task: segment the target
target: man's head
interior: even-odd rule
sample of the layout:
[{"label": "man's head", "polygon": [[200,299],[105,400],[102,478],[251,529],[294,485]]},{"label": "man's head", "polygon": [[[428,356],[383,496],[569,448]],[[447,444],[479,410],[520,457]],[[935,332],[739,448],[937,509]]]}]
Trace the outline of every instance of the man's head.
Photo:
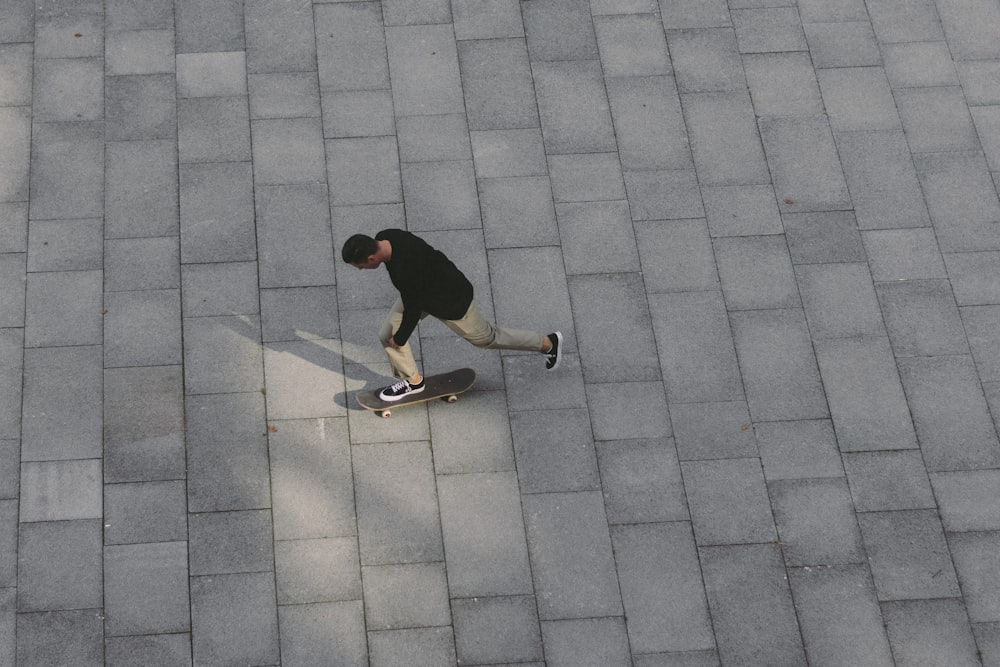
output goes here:
[{"label": "man's head", "polygon": [[382,262],[377,257],[379,250],[378,240],[363,234],[355,234],[346,241],[342,249],[342,257],[344,261],[360,269],[376,269]]}]

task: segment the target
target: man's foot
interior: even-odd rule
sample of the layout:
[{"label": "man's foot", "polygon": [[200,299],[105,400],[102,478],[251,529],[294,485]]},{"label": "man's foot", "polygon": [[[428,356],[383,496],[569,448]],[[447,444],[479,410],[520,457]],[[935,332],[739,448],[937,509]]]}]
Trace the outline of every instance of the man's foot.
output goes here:
[{"label": "man's foot", "polygon": [[399,400],[408,395],[421,392],[425,389],[425,383],[422,378],[418,383],[412,384],[406,380],[402,380],[390,386],[383,389],[378,395],[380,399],[390,402]]},{"label": "man's foot", "polygon": [[546,356],[546,370],[554,370],[560,363],[562,355],[562,348],[563,336],[559,331],[546,335],[551,344],[550,349],[542,353]]}]

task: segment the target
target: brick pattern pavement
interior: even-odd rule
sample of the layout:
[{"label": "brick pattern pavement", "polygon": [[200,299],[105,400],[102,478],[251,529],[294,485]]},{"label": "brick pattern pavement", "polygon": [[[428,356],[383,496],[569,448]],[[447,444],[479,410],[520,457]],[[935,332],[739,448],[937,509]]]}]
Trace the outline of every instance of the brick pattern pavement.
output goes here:
[{"label": "brick pattern pavement", "polygon": [[[4,0],[0,5],[0,664],[7,665],[710,665],[1000,665],[1000,16],[997,0],[382,0]],[[413,407],[384,422],[353,408],[350,394],[388,372],[372,336],[395,294],[385,276],[356,272],[336,259],[347,235],[395,225],[416,231],[455,258],[476,286],[480,309],[506,326],[565,332],[565,368],[546,375],[537,356],[477,351],[429,320],[414,343],[427,372],[468,364],[478,371],[477,389],[457,404]]]}]

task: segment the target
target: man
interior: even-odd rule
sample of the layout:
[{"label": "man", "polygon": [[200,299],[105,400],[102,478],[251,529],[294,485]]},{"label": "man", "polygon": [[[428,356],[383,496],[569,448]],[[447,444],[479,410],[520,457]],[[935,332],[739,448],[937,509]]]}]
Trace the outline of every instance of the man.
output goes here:
[{"label": "man", "polygon": [[371,237],[359,233],[348,239],[342,249],[342,260],[360,269],[375,269],[384,264],[393,284],[400,294],[384,323],[379,334],[396,378],[400,381],[382,390],[379,395],[383,400],[393,401],[424,390],[425,384],[414,360],[408,340],[420,320],[427,315],[435,316],[456,333],[477,347],[496,349],[510,349],[538,351],[545,355],[547,370],[555,369],[561,361],[562,333],[556,332],[544,336],[535,332],[499,328],[486,321],[473,304],[473,287],[459,269],[443,254],[415,235],[399,229],[386,229]]}]

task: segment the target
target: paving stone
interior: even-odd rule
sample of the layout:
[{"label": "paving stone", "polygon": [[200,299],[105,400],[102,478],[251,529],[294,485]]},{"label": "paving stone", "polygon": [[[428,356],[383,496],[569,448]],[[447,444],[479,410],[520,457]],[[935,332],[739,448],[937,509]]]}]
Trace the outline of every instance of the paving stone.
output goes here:
[{"label": "paving stone", "polygon": [[324,182],[326,175],[321,122],[313,118],[273,119],[252,121],[254,174],[256,184],[265,185]]},{"label": "paving stone", "polygon": [[836,438],[830,420],[804,420],[779,422],[757,423],[754,427],[765,477],[768,482],[787,479],[809,479],[843,476],[844,470],[837,447]]},{"label": "paving stone", "polygon": [[42,521],[56,521],[100,518],[102,514],[101,481],[101,461],[97,459],[23,462],[21,468],[21,494],[18,517],[21,522]]},{"label": "paving stone", "polygon": [[17,614],[17,663],[23,665],[43,665],[69,662],[82,666],[92,665],[96,667],[103,664],[103,623],[100,609],[81,609],[79,610]]},{"label": "paving stone", "polygon": [[996,665],[1000,654],[1000,644],[998,644],[998,630],[1000,630],[1000,624],[994,623],[981,623],[972,625],[974,635],[979,651],[979,655],[985,665]]},{"label": "paving stone", "polygon": [[805,664],[806,658],[789,588],[788,579],[779,548],[772,544],[702,547],[699,552],[719,655],[723,663]]},{"label": "paving stone", "polygon": [[960,600],[917,600],[886,603],[882,604],[882,613],[893,652],[898,662],[909,662],[926,659],[932,662],[960,666],[981,664],[964,606]]},{"label": "paving stone", "polygon": [[808,53],[753,53],[742,56],[749,88],[755,111],[760,116],[785,115],[810,115],[823,112],[823,103],[813,66]]},{"label": "paving stone", "polygon": [[456,42],[450,25],[419,25],[419,26],[386,27],[386,44],[391,73],[392,88],[396,114],[403,116],[456,113],[464,110],[464,105]]},{"label": "paving stone", "polygon": [[9,253],[27,252],[28,202],[6,202],[0,203],[0,252]]},{"label": "paving stone", "polygon": [[599,48],[604,73],[606,77],[666,75],[672,71],[661,20],[655,14],[637,13],[595,17],[594,26]]},{"label": "paving stone", "polygon": [[0,608],[5,614],[9,611],[12,615],[16,610],[17,562],[17,552],[19,525],[18,518],[19,504],[16,496],[11,498],[0,500],[0,551],[3,555],[3,563],[0,567],[0,590],[11,591],[9,609],[7,604],[8,600],[4,595]]},{"label": "paving stone", "polygon": [[577,61],[598,59],[599,53],[591,14],[587,5],[571,0],[546,0],[522,6],[522,17],[530,56],[533,63],[549,61]]},{"label": "paving stone", "polygon": [[1000,127],[1000,107],[996,106],[989,107],[974,107],[970,109],[987,161],[989,168],[994,171],[1000,170],[1000,141],[996,139],[997,132]]},{"label": "paving stone", "polygon": [[408,228],[417,231],[460,229],[475,229],[481,227],[480,213],[473,162],[469,160],[440,162],[425,162],[401,165],[403,196],[406,201]]},{"label": "paving stone", "polygon": [[568,292],[560,249],[553,247],[495,249],[488,252],[490,274],[493,287],[496,321],[505,327],[542,331],[561,330],[568,344],[566,351],[575,351],[576,345]]},{"label": "paving stone", "polygon": [[259,316],[221,316],[211,317],[185,318],[183,326],[184,334],[185,389],[190,394],[207,394],[227,392],[258,392],[263,386],[263,370]]},{"label": "paving stone", "polygon": [[444,665],[456,663],[455,644],[452,627],[435,627],[372,632],[367,635],[372,664],[386,664]]},{"label": "paving stone", "polygon": [[331,246],[329,233],[328,191],[325,184],[300,184],[294,185],[265,187],[256,185],[257,240],[259,249],[258,262],[261,287],[295,287],[333,284],[335,280],[333,250]]},{"label": "paving stone", "polygon": [[301,0],[296,3],[280,2],[276,0],[254,0],[244,5],[247,53],[247,70],[251,72],[276,72],[311,71],[315,69],[317,56],[312,4]]},{"label": "paving stone", "polygon": [[358,600],[362,599],[361,572],[358,555],[357,541],[353,538],[337,538],[279,540],[274,543],[274,552],[278,603],[294,605],[345,600]]},{"label": "paving stone", "polygon": [[1000,309],[994,306],[974,306],[960,309],[964,326],[976,365],[979,376],[982,381],[992,381],[1000,379],[1000,367],[997,363],[1000,341],[997,336],[997,329],[995,325],[1000,314]]},{"label": "paving stone", "polygon": [[681,96],[691,142],[695,165],[701,186],[754,185],[769,184],[771,180],[750,98],[746,91],[721,93],[687,94]]},{"label": "paving stone", "polygon": [[750,426],[750,417],[745,400],[713,403],[684,403],[672,404],[670,414],[674,429],[678,455],[681,460],[705,460],[727,458],[754,457],[759,455],[753,430]]},{"label": "paving stone", "polygon": [[[4,157],[0,164],[0,198],[4,201],[27,201],[29,193],[29,171],[32,137],[30,109],[23,107],[0,108],[0,119],[7,129],[0,139],[0,152]],[[50,157],[46,163],[39,163],[35,170],[45,169],[51,172],[57,170]],[[59,201],[53,200],[48,203],[50,210],[56,210]],[[61,180],[58,174],[52,173],[51,178],[55,181]],[[39,143],[38,148],[43,148]]]},{"label": "paving stone", "polygon": [[333,537],[352,537],[356,535],[354,488],[351,473],[347,425],[343,419],[284,421],[267,437],[270,460],[274,533],[277,540]]},{"label": "paving stone", "polygon": [[274,567],[271,515],[266,509],[234,512],[215,512],[191,514],[188,519],[189,533],[190,568],[192,576],[249,572],[273,571]]},{"label": "paving stone", "polygon": [[394,137],[375,137],[326,140],[326,154],[332,158],[327,161],[328,180],[331,188],[330,201],[332,205],[350,205],[397,202],[402,200],[397,148]]},{"label": "paving stone", "polygon": [[226,51],[228,52],[179,54],[176,56],[177,92],[179,98],[220,97],[244,96],[248,94],[246,56],[245,51]]},{"label": "paving stone", "polygon": [[[20,442],[15,439],[0,439],[0,499],[18,498],[19,489],[20,463],[19,457],[20,451]],[[1,583],[4,577],[0,577]]]},{"label": "paving stone", "polygon": [[159,667],[183,667],[191,664],[191,639],[188,633],[113,637],[105,639],[105,664],[111,667],[126,667],[133,664],[141,664]]},{"label": "paving stone", "polygon": [[793,271],[785,241],[779,236],[740,237],[716,238],[713,242],[721,283],[729,311],[742,310],[754,310],[768,308],[793,308],[799,306],[799,296],[796,286],[796,275]]},{"label": "paving stone", "polygon": [[144,635],[187,631],[191,629],[188,587],[188,566],[186,541],[146,544],[107,546],[104,551],[106,632],[110,635]]},{"label": "paving stone", "polygon": [[[666,400],[662,381],[647,382],[595,383],[586,385],[595,439],[604,440],[657,438],[671,435],[670,418],[665,408]],[[635,415],[642,416],[636,420]]]},{"label": "paving stone", "polygon": [[846,210],[852,208],[846,183],[828,122],[823,117],[790,118],[763,118],[759,121],[760,133],[774,185],[781,212],[800,212]]},{"label": "paving stone", "polygon": [[27,272],[62,271],[81,271],[102,269],[103,259],[103,221],[99,219],[83,219],[64,221],[32,221],[28,238]]},{"label": "paving stone", "polygon": [[182,346],[180,320],[181,308],[178,289],[165,290],[150,290],[106,293],[104,301],[106,313],[104,317],[104,359],[106,368],[126,366],[154,366],[178,364],[182,362]]},{"label": "paving stone", "polygon": [[101,287],[102,271],[61,271],[29,274],[26,285],[25,346],[38,347],[97,344],[101,342]]},{"label": "paving stone", "polygon": [[648,13],[654,13],[657,9],[657,4],[655,0],[597,0],[592,3],[591,10],[594,16],[613,15],[635,13],[639,14]]},{"label": "paving stone", "polygon": [[514,0],[501,0],[484,4],[470,0],[459,0],[452,3],[451,12],[457,40],[515,37],[524,37],[524,31],[519,4]]},{"label": "paving stone", "polygon": [[[343,664],[362,664],[368,659],[368,652],[365,640],[363,608],[361,601],[318,604],[279,606],[278,611],[280,631],[282,640],[281,653],[282,663],[290,665],[307,665],[329,660],[339,661]],[[337,632],[331,633],[329,628],[336,628]]]},{"label": "paving stone", "polygon": [[516,477],[511,473],[439,475],[437,481],[444,545],[448,558],[448,592],[453,598],[468,598],[486,596],[528,594],[532,593],[531,576]]},{"label": "paving stone", "polygon": [[[3,307],[3,314],[0,320],[5,327],[13,327],[21,329],[22,336],[26,322],[26,307],[25,299],[27,287],[26,258],[26,253],[8,253],[0,256],[0,283],[3,287],[0,303]],[[35,299],[41,303],[45,291],[35,288],[36,294]],[[42,275],[63,275],[58,273]],[[44,277],[40,282],[44,285]],[[42,295],[37,295],[41,291]]]},{"label": "paving stone", "polygon": [[746,458],[708,461],[690,461],[681,463],[695,536],[699,545],[730,544],[774,541],[776,536],[774,523],[759,460]]},{"label": "paving stone", "polygon": [[547,177],[493,178],[479,180],[479,205],[482,215],[487,247],[517,247],[543,245],[554,245],[558,240],[558,231],[551,187]]},{"label": "paving stone", "polygon": [[738,9],[731,12],[740,53],[771,53],[789,51],[803,51],[807,49],[806,40],[798,11],[789,7],[776,7],[755,9]]},{"label": "paving stone", "polygon": [[6,73],[5,81],[0,86],[0,106],[6,107],[13,106],[26,106],[32,104],[33,47],[28,43],[21,44],[0,44],[0,64]]},{"label": "paving stone", "polygon": [[[103,213],[104,196],[103,191],[104,165],[103,149],[104,137],[103,123],[97,122],[79,123],[38,123],[31,136],[31,179],[29,215],[31,219],[58,219],[100,217]],[[27,184],[19,185],[27,175],[25,163],[15,165],[12,176],[14,187],[4,192],[4,199],[24,199],[28,193]],[[22,134],[16,111],[11,114],[14,118],[3,118],[13,127],[12,138],[4,141],[5,153],[18,154],[28,133]]]},{"label": "paving stone", "polygon": [[264,289],[259,291],[263,338],[264,342],[334,339],[338,338],[340,333],[338,313],[336,309],[337,295],[334,287],[315,287],[285,288]]},{"label": "paving stone", "polygon": [[939,251],[936,238],[931,227],[911,229],[866,231],[861,234],[868,257],[873,279],[877,281],[909,280],[916,279],[942,279],[948,277]]},{"label": "paving stone", "polygon": [[992,622],[1000,618],[1000,590],[997,586],[997,579],[990,575],[1000,567],[998,543],[999,532],[983,532],[953,533],[948,535],[948,543],[960,582],[965,595],[965,605],[971,622]]},{"label": "paving stone", "polygon": [[[36,53],[39,58],[77,58],[102,56],[104,50],[102,25],[104,21],[101,6],[93,3],[63,3],[59,2],[46,6],[40,3],[36,4],[34,39]],[[31,41],[32,37],[30,32],[25,41]]]},{"label": "paving stone", "polygon": [[[127,141],[181,138],[187,140],[185,132],[191,129],[185,126],[191,119],[190,114],[180,112],[185,106],[177,104],[175,75],[162,74],[111,76],[105,78],[105,99],[106,139],[113,141]],[[213,127],[206,129],[203,136],[196,138],[197,143],[228,128],[225,118]],[[182,157],[189,146],[185,145],[181,151]],[[182,125],[182,131],[178,131],[178,120]],[[233,139],[233,133],[229,132],[227,139]]]},{"label": "paving stone", "polygon": [[181,366],[165,366],[152,368],[128,368],[108,369],[104,375],[104,483],[184,479],[185,472],[183,381]]},{"label": "paving stone", "polygon": [[[0,329],[0,433],[3,438],[19,439],[22,435],[21,430],[22,406],[22,388],[24,364],[23,343],[23,329]],[[17,479],[17,465],[10,473]]]},{"label": "paving stone", "polygon": [[818,71],[817,76],[825,107],[829,115],[831,126],[835,132],[852,131],[896,130],[901,127],[892,92],[883,69],[875,67],[825,69]]},{"label": "paving stone", "polygon": [[592,153],[588,154],[560,155],[548,156],[548,164],[551,182],[551,196],[557,202],[596,201],[625,199],[625,190],[620,161],[616,153]]},{"label": "paving stone", "polygon": [[917,447],[916,436],[887,338],[867,337],[859,339],[834,339],[815,342],[816,356],[836,430],[839,447],[842,452],[910,449]]},{"label": "paving stone", "polygon": [[269,507],[271,505],[264,417],[263,400],[259,393],[242,394],[188,395],[186,400],[188,484],[188,512],[220,511]]},{"label": "paving stone", "polygon": [[599,488],[600,482],[588,412],[581,410],[562,410],[557,412],[549,411],[531,411],[514,413],[511,418],[511,427],[514,449],[521,473],[519,477],[523,493],[546,493],[591,490]]},{"label": "paving stone", "polygon": [[705,216],[703,205],[697,186],[698,177],[693,169],[671,169],[669,170],[641,171],[625,172],[624,176],[630,209],[633,220],[654,220],[699,218]]},{"label": "paving stone", "polygon": [[34,3],[29,0],[16,0],[4,5],[0,12],[2,29],[0,29],[0,42],[30,42],[34,34]]},{"label": "paving stone", "polygon": [[101,523],[99,519],[22,523],[19,529],[17,558],[18,568],[18,612],[95,608],[103,605]]},{"label": "paving stone", "polygon": [[186,263],[232,261],[251,261],[258,258],[254,222],[254,197],[252,172],[250,163],[213,163],[215,164],[182,165],[180,169],[180,204],[181,260]]},{"label": "paving stone", "polygon": [[472,154],[466,117],[464,113],[432,116],[413,116],[396,118],[396,128],[400,161],[405,162],[460,160],[471,158]]},{"label": "paving stone", "polygon": [[696,549],[690,526],[687,522],[613,526],[612,535],[621,586],[631,650],[635,653],[645,653],[710,649],[715,645],[707,603],[701,581]]},{"label": "paving stone", "polygon": [[105,39],[105,72],[109,75],[175,73],[174,32],[171,28],[158,30],[126,30],[115,32],[108,32]]},{"label": "paving stone", "polygon": [[884,335],[885,329],[868,265],[863,263],[842,263],[838,264],[816,264],[799,266],[794,270],[810,329],[813,339]]},{"label": "paving stone", "polygon": [[865,555],[854,513],[854,506],[846,481],[841,478],[782,480],[770,482],[768,486],[785,562],[789,566],[812,565],[841,565],[865,562]]},{"label": "paving stone", "polygon": [[363,565],[422,562],[443,559],[440,522],[434,490],[432,463],[428,443],[414,443],[357,446],[353,447],[353,460],[361,561]]},{"label": "paving stone", "polygon": [[935,501],[922,457],[918,451],[861,452],[845,454],[843,460],[856,510],[862,512],[933,508]]},{"label": "paving stone", "polygon": [[842,661],[852,664],[880,665],[889,666],[895,664],[884,628],[869,570],[863,564],[816,568],[806,567],[789,569],[789,580],[802,633],[806,655],[811,662]]},{"label": "paving stone", "polygon": [[946,280],[921,280],[881,283],[876,286],[886,327],[896,356],[901,357],[952,354],[968,354],[969,346],[952,290]]},{"label": "paving stone", "polygon": [[614,524],[626,524],[662,521],[685,521],[689,517],[676,453],[673,449],[671,440],[667,438],[623,440],[596,443],[608,522]]},{"label": "paving stone", "polygon": [[620,616],[623,612],[613,560],[612,548],[600,492],[533,494],[521,496],[540,619],[591,618],[601,616]]},{"label": "paving stone", "polygon": [[323,128],[324,136],[329,138],[368,137],[392,135],[395,131],[391,94],[387,89],[373,91],[333,91],[323,94]]},{"label": "paving stone", "polygon": [[155,481],[138,483],[108,484],[104,487],[104,509],[105,527],[104,540],[106,545],[180,541],[187,540],[188,528],[186,509],[186,491],[182,481]]},{"label": "paving stone", "polygon": [[497,663],[497,661],[520,662],[527,660],[541,660],[543,651],[535,601],[531,596],[510,597],[479,597],[468,599],[457,599],[452,601],[456,650],[459,664]]},{"label": "paving stone", "polygon": [[[509,408],[512,412],[517,411],[587,408],[587,401],[579,354],[573,353],[564,353],[563,361],[557,373],[549,373],[537,358],[521,355],[504,356],[504,377],[508,391]],[[566,378],[570,378],[568,388]]]},{"label": "paving stone", "polygon": [[718,656],[715,650],[706,651],[684,652],[656,654],[633,654],[633,667],[661,667],[665,665],[669,667],[716,667],[720,664]]},{"label": "paving stone", "polygon": [[914,156],[914,161],[940,247],[943,252],[967,252],[1000,249],[1000,240],[995,223],[1000,219],[1000,203],[996,198],[996,189],[992,188],[986,164],[981,153],[938,153],[931,155]]},{"label": "paving stone", "polygon": [[985,252],[944,254],[945,261],[957,301],[960,306],[973,305],[996,304],[1000,298],[1000,283],[996,274],[996,263],[998,252]]},{"label": "paving stone", "polygon": [[187,317],[234,314],[257,314],[259,310],[259,296],[256,288],[257,272],[257,264],[250,262],[229,262],[208,264],[191,264],[183,266],[183,286],[182,297],[184,312]]},{"label": "paving stone", "polygon": [[480,131],[471,133],[471,143],[475,160],[476,174],[478,178],[489,178],[519,176],[543,176],[547,174],[544,149],[541,132],[534,129],[520,130]]},{"label": "paving stone", "polygon": [[865,4],[862,0],[840,0],[830,3],[822,2],[818,0],[802,0],[799,9],[804,23],[858,21],[867,19]]},{"label": "paving stone", "polygon": [[622,167],[626,170],[686,169],[692,166],[690,150],[681,107],[673,80],[668,76],[646,76],[608,79],[606,85]]},{"label": "paving stone", "polygon": [[[586,274],[634,271],[639,268],[639,260],[628,207],[624,201],[609,202],[588,202],[556,205],[556,213],[559,223],[559,231],[564,247],[564,258],[567,274]],[[602,251],[597,257],[591,250],[596,244]]]},{"label": "paving stone", "polygon": [[700,93],[742,90],[746,84],[735,34],[733,28],[702,28],[683,30],[673,30],[667,29],[667,39],[678,90],[682,93]]},{"label": "paving stone", "polygon": [[105,147],[105,236],[109,239],[146,237],[177,236],[179,227],[178,217],[177,151],[173,141],[145,141],[108,142]]},{"label": "paving stone", "polygon": [[285,72],[275,73],[252,74],[248,76],[250,119],[316,117],[321,116],[321,111],[318,76],[316,72]]},{"label": "paving stone", "polygon": [[905,511],[861,513],[857,515],[880,601],[959,596],[960,592],[937,512],[933,510],[910,510]]},{"label": "paving stone", "polygon": [[191,622],[193,641],[193,657],[196,664],[221,662],[257,664],[275,664],[279,662],[279,644],[277,610],[274,601],[275,590],[273,572],[191,578]]},{"label": "paving stone", "polygon": [[100,458],[102,449],[101,403],[102,369],[101,347],[96,346],[72,346],[68,347],[29,349],[24,350],[23,373],[23,396],[21,461],[43,461]]},{"label": "paving stone", "polygon": [[823,212],[800,214],[786,214],[781,217],[793,265],[802,264],[846,262],[859,262],[868,259],[872,261],[871,270],[876,272],[879,263],[870,256],[866,256],[866,250],[853,212]]},{"label": "paving stone", "polygon": [[319,4],[314,10],[317,56],[320,86],[322,90],[376,90],[389,88],[389,73],[386,52],[385,32],[382,25],[381,7],[371,4]]},{"label": "paving stone", "polygon": [[491,39],[466,41],[459,44],[458,53],[462,74],[462,82],[470,129],[478,130],[526,128],[539,126],[539,121],[527,51],[523,39]]},{"label": "paving stone", "polygon": [[541,625],[547,664],[557,666],[579,665],[583,667],[595,667],[599,665],[611,667],[621,667],[629,664],[629,646],[624,619],[616,617],[569,620],[543,621]]},{"label": "paving stone", "polygon": [[712,0],[708,2],[702,2],[695,0],[660,0],[659,8],[662,12],[665,29],[721,27],[731,25],[729,13],[725,2],[721,0]]},{"label": "paving stone", "polygon": [[1000,58],[1000,50],[994,38],[1000,28],[1000,9],[988,3],[962,3],[950,0],[938,3],[938,10],[944,30],[955,60],[991,60]]},{"label": "paving stone", "polygon": [[[535,62],[532,70],[546,153],[558,154],[614,151],[616,145],[611,113],[599,61]],[[567,4],[561,0],[547,0],[553,3]],[[529,28],[529,49],[531,41]]]},{"label": "paving stone", "polygon": [[995,470],[984,470],[980,471],[964,471],[949,473],[934,473],[930,475],[933,488],[938,501],[942,520],[947,530],[951,532],[974,531],[994,531],[1000,529],[1000,506],[998,506],[996,492],[1000,481]]},{"label": "paving stone", "polygon": [[887,44],[883,49],[886,74],[894,89],[899,88],[943,86],[950,86],[959,84],[957,72],[946,41],[913,43]]},{"label": "paving stone", "polygon": [[448,597],[447,579],[443,563],[412,563],[414,564],[369,566],[362,568],[362,577],[364,582],[366,627],[369,631],[448,625],[451,619]]},{"label": "paving stone", "polygon": [[912,153],[924,153],[946,151],[979,150],[979,141],[960,86],[913,89],[901,89],[895,92],[896,103],[907,137]]},{"label": "paving stone", "polygon": [[343,387],[343,377],[339,358],[321,343],[312,341],[271,342],[264,352],[264,372],[267,379],[267,397],[268,415],[270,419],[296,419],[345,416],[344,401],[331,401],[330,391]]},{"label": "paving stone", "polygon": [[871,20],[824,23],[807,23],[803,26],[812,61],[817,69],[822,68],[879,66],[882,61]]},{"label": "paving stone", "polygon": [[955,63],[967,102],[971,105],[993,105],[1000,104],[1000,95],[995,84],[1000,80],[1000,62],[994,61],[963,61]]},{"label": "paving stone", "polygon": [[650,293],[705,290],[719,289],[718,274],[707,227],[704,220],[685,220],[681,221],[642,221],[634,223],[635,237],[642,263],[644,287]]},{"label": "paving stone", "polygon": [[912,2],[905,0],[876,0],[868,8],[876,35],[881,43],[934,41],[944,39],[944,34],[935,4],[932,0],[919,0]]},{"label": "paving stone", "polygon": [[387,25],[427,24],[446,23],[451,23],[450,3],[444,0],[419,0],[415,2],[406,2],[402,0],[385,0],[383,11],[384,19]]},{"label": "paving stone", "polygon": [[177,103],[177,116],[179,159],[183,163],[228,162],[251,160],[251,135],[247,99],[243,96],[233,97],[223,97],[180,99]]},{"label": "paving stone", "polygon": [[743,398],[743,387],[730,328],[721,293],[714,291],[650,295],[648,301],[669,403],[737,400]]},{"label": "paving stone", "polygon": [[176,49],[178,53],[226,51],[241,50],[245,45],[243,4],[235,0],[225,0],[221,2],[210,2],[206,0],[183,0],[175,3],[176,31]]}]

